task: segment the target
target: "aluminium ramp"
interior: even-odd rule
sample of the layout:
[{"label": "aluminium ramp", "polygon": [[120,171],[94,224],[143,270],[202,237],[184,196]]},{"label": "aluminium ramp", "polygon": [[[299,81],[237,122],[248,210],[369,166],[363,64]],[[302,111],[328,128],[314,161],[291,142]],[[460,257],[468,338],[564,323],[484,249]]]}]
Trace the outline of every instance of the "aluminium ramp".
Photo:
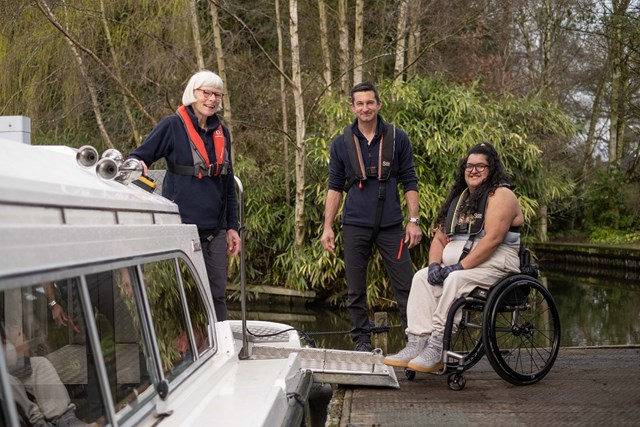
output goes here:
[{"label": "aluminium ramp", "polygon": [[298,353],[301,360],[301,369],[312,370],[314,382],[322,383],[400,388],[393,368],[383,364],[384,357],[381,353],[373,352],[362,352],[315,348],[294,348],[254,345],[251,350],[251,359],[287,358],[290,353]]},{"label": "aluminium ramp", "polygon": [[[288,325],[271,322],[257,321],[248,321],[249,334],[248,338],[250,360],[288,358],[291,353],[298,353],[301,363],[300,369],[312,370],[314,383],[322,383],[400,388],[394,369],[383,364],[384,357],[379,351],[369,352],[363,352],[329,349],[300,347],[298,335],[295,329]],[[242,326],[241,322],[233,320],[229,321],[234,337],[240,344],[242,340]]]}]

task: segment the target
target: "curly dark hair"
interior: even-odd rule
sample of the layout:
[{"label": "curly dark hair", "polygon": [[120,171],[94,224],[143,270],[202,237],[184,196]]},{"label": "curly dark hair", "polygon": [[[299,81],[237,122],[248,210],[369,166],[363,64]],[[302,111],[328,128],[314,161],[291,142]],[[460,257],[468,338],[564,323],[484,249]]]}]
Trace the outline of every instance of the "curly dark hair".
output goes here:
[{"label": "curly dark hair", "polygon": [[498,154],[494,147],[489,142],[484,142],[471,147],[468,151],[466,156],[459,162],[454,185],[440,209],[436,221],[436,227],[439,228],[445,225],[446,218],[450,205],[467,187],[465,180],[465,166],[470,155],[475,154],[482,154],[486,156],[488,161],[489,174],[487,178],[480,186],[478,190],[473,192],[460,207],[460,215],[467,215],[473,214],[479,210],[478,204],[486,193],[493,194],[498,187],[503,186],[511,187],[510,183]]}]

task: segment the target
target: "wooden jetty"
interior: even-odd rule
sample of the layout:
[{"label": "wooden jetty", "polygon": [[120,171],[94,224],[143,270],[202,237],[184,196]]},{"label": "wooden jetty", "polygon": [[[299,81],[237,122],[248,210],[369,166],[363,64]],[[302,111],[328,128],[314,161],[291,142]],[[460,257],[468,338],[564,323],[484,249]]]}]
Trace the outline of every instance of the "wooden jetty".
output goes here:
[{"label": "wooden jetty", "polygon": [[629,347],[563,348],[549,374],[538,383],[527,386],[514,386],[502,380],[493,370],[485,358],[465,374],[468,383],[462,391],[452,391],[447,387],[447,375],[418,374],[413,381],[406,380],[402,368],[395,368],[401,389],[362,387],[340,387],[336,389],[328,409],[327,426],[343,427],[352,426],[398,427],[405,426],[482,426],[486,425],[497,426],[640,426],[640,346]]}]

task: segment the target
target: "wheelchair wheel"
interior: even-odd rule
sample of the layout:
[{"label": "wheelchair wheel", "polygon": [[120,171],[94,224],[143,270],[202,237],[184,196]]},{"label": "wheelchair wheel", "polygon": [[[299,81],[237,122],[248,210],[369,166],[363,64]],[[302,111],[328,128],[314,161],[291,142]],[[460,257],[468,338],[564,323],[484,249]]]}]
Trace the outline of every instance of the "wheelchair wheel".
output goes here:
[{"label": "wheelchair wheel", "polygon": [[558,354],[560,343],[560,321],[557,308],[550,293],[541,283],[529,276],[518,274],[505,278],[489,296],[484,314],[483,331],[483,341],[489,362],[498,375],[505,380],[515,385],[526,385],[538,382],[550,371]]},{"label": "wheelchair wheel", "polygon": [[451,390],[456,391],[460,391],[464,388],[466,384],[466,380],[464,376],[460,374],[454,373],[453,373],[448,376],[448,385]]},{"label": "wheelchair wheel", "polygon": [[406,378],[411,381],[415,379],[416,373],[414,370],[408,368],[404,368],[404,373]]},{"label": "wheelchair wheel", "polygon": [[[452,335],[451,342],[449,350],[465,356],[463,362],[464,370],[471,369],[484,355],[484,348],[482,344],[482,311],[470,309],[466,307],[461,307],[462,313],[462,318],[455,334]],[[455,370],[458,366],[458,360],[448,356],[447,363],[447,370]]]}]

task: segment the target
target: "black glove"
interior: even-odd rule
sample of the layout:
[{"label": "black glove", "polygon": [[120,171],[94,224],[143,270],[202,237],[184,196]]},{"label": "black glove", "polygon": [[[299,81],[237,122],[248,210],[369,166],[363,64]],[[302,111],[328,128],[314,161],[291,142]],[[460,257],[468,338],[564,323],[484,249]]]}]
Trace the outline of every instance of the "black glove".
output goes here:
[{"label": "black glove", "polygon": [[444,267],[441,272],[441,276],[443,281],[448,277],[451,272],[460,270],[464,270],[464,269],[460,262],[456,263],[456,264]]},{"label": "black glove", "polygon": [[440,263],[430,263],[428,271],[428,277],[427,279],[429,284],[433,286],[442,285],[444,278],[442,275],[442,269]]}]

